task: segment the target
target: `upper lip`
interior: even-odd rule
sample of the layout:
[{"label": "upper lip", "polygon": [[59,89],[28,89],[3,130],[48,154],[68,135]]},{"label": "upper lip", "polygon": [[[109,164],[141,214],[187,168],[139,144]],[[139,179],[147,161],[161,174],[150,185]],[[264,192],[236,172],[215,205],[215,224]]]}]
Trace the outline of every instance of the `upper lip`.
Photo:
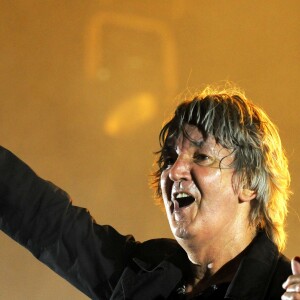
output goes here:
[{"label": "upper lip", "polygon": [[195,200],[195,197],[190,193],[186,191],[177,191],[172,194],[172,199],[171,199],[173,202],[178,199],[186,197],[193,197]]},{"label": "upper lip", "polygon": [[171,210],[176,212],[180,211],[178,209],[187,207],[191,205],[196,199],[194,196],[189,193],[185,191],[178,191],[173,193],[171,201]]}]

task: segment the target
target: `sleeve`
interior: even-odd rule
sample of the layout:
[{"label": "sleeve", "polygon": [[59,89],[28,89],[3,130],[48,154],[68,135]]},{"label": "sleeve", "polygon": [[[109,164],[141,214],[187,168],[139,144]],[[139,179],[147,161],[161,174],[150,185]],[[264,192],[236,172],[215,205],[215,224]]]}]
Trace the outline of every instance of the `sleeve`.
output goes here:
[{"label": "sleeve", "polygon": [[97,225],[86,209],[73,206],[69,196],[63,191],[51,183],[40,178],[24,163],[6,149],[0,147],[0,228],[7,234],[30,251],[33,255],[75,286],[92,299],[108,299],[137,245],[132,236],[125,236],[121,235],[111,227]]}]

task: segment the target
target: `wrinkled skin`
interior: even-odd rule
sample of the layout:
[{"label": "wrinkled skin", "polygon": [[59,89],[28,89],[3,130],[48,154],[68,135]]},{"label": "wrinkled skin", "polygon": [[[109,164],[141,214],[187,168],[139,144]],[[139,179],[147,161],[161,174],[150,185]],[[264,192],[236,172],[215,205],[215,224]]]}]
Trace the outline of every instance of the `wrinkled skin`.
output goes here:
[{"label": "wrinkled skin", "polygon": [[168,156],[170,162],[161,175],[161,183],[163,199],[168,219],[173,235],[179,243],[186,251],[191,261],[196,264],[202,265],[213,265],[212,272],[216,271],[225,263],[242,251],[253,239],[255,232],[249,223],[250,202],[255,196],[254,192],[245,196],[243,190],[236,191],[233,187],[233,179],[234,169],[230,166],[234,159],[234,152],[221,146],[211,135],[205,140],[202,134],[195,126],[185,125],[185,130],[189,138],[182,134],[175,140]]},{"label": "wrinkled skin", "polygon": [[[162,172],[161,181],[162,195],[170,227],[175,238],[187,253],[192,263],[202,268],[198,277],[199,281],[209,269],[210,274],[215,273],[223,265],[243,250],[252,240],[255,234],[248,221],[251,200],[255,198],[255,192],[240,188],[237,192],[233,187],[233,179],[234,169],[230,167],[234,158],[232,150],[227,149],[216,143],[215,139],[211,135],[204,141],[202,133],[194,126],[186,125],[185,130],[189,137],[188,139],[182,134],[174,141],[172,149],[165,159],[170,160],[166,169]],[[293,273],[282,286],[286,291],[282,297],[283,300],[292,299],[300,299],[300,263],[293,259],[292,264]],[[191,140],[199,142],[194,144]]]}]

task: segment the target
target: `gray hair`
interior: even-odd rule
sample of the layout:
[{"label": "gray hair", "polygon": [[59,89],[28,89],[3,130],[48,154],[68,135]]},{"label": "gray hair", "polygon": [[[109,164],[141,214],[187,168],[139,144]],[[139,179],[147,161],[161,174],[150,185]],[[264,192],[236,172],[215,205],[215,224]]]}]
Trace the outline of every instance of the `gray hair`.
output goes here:
[{"label": "gray hair", "polygon": [[208,87],[191,100],[182,102],[176,109],[174,116],[163,127],[159,136],[161,148],[158,152],[157,170],[154,174],[153,186],[156,192],[156,197],[161,201],[160,177],[166,166],[165,153],[168,149],[168,141],[174,137],[178,137],[183,130],[185,124],[195,125],[201,131],[204,137],[213,136],[219,144],[226,148],[234,150],[235,157],[233,165],[235,170],[233,180],[234,188],[242,187],[255,191],[256,197],[251,203],[251,209],[249,217],[251,223],[258,229],[264,229],[268,235],[277,245],[280,250],[284,249],[286,240],[285,223],[287,212],[287,203],[290,193],[290,177],[287,161],[276,126],[272,122],[264,111],[249,101],[239,89],[232,87],[218,90]]}]

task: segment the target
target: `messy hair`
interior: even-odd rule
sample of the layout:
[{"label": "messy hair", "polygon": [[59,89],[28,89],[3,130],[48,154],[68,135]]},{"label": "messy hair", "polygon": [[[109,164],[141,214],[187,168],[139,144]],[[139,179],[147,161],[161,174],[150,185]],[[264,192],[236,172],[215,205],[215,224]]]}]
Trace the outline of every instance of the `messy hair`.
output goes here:
[{"label": "messy hair", "polygon": [[204,139],[210,136],[214,137],[217,143],[228,149],[234,150],[235,157],[233,165],[234,169],[233,186],[236,190],[240,187],[255,191],[256,197],[251,203],[251,208],[249,217],[250,223],[258,229],[264,229],[269,237],[278,247],[282,251],[285,246],[286,239],[285,228],[285,220],[287,213],[287,203],[290,193],[290,177],[287,159],[283,149],[277,128],[262,109],[258,107],[246,98],[244,93],[235,87],[216,89],[208,87],[191,100],[185,101],[178,105],[173,116],[163,127],[159,135],[160,145],[160,151],[158,151],[157,170],[154,174],[154,187],[157,199],[162,200],[162,193],[160,183],[161,175],[166,166],[163,152],[167,151],[169,141],[183,132],[185,124],[194,125],[202,132]]}]

